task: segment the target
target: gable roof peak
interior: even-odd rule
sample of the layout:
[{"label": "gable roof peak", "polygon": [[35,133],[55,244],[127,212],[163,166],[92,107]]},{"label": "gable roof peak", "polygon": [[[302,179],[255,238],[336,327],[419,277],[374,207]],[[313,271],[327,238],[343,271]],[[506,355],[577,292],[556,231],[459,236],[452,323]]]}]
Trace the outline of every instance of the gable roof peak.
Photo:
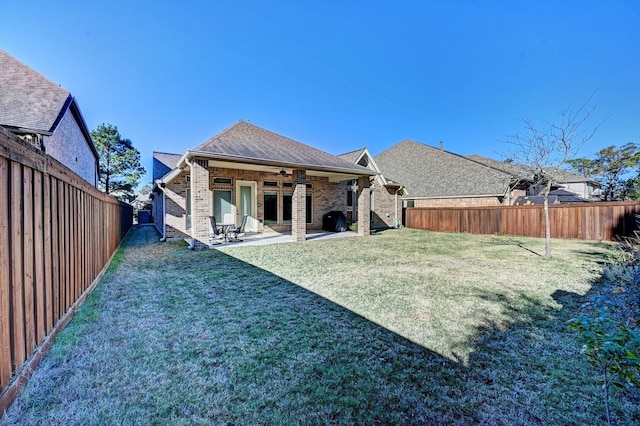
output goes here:
[{"label": "gable roof peak", "polygon": [[192,150],[187,151],[192,155],[197,155],[212,158],[218,158],[243,162],[258,162],[255,164],[275,164],[280,166],[305,168],[329,171],[343,171],[347,173],[361,173],[365,175],[371,175],[375,174],[366,168],[316,148],[247,122],[241,120],[210,138]]}]

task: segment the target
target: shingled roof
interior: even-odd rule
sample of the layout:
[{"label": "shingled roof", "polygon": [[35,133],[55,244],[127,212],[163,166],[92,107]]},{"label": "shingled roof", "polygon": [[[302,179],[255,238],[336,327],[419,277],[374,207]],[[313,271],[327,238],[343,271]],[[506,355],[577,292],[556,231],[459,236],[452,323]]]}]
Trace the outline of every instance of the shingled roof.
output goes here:
[{"label": "shingled roof", "polygon": [[[521,179],[532,178],[534,173],[533,169],[521,164],[511,164],[499,161],[478,155],[471,155],[466,157],[477,162],[503,171],[512,174],[514,178]],[[591,179],[557,167],[543,168],[544,173],[552,178],[557,184],[582,183],[589,183],[598,186],[601,184]]]},{"label": "shingled roof", "polygon": [[293,168],[298,167],[310,170],[347,173],[363,175],[375,175],[376,173],[366,168],[325,152],[244,121],[239,122],[211,138],[192,150],[187,151],[196,156],[255,164],[271,164]]},{"label": "shingled roof", "polygon": [[357,150],[356,150],[342,154],[339,154],[338,157],[343,159],[352,163],[356,163],[361,156],[366,150],[366,148],[362,148]]},{"label": "shingled roof", "polygon": [[11,56],[4,51],[0,49],[0,125],[33,131],[37,133],[49,134],[54,131],[60,119],[73,99],[69,92]]},{"label": "shingled roof", "polygon": [[153,181],[155,181],[162,178],[174,169],[175,169],[182,156],[183,155],[178,154],[159,152],[153,151]]},{"label": "shingled roof", "polygon": [[495,169],[502,171],[511,175],[515,178],[521,179],[530,178],[534,173],[532,169],[528,167],[521,164],[515,163],[516,164],[503,162],[494,159],[474,154],[466,157],[471,160]]},{"label": "shingled roof", "polygon": [[542,170],[547,174],[550,175],[556,182],[564,184],[573,183],[580,183],[584,182],[593,183],[597,185],[601,185],[591,179],[571,172],[557,167],[549,167]]},{"label": "shingled roof", "polygon": [[505,195],[512,177],[510,174],[478,163],[459,155],[410,140],[404,140],[374,157],[377,164],[383,174],[403,184],[407,188],[410,198],[434,198],[497,196]]}]

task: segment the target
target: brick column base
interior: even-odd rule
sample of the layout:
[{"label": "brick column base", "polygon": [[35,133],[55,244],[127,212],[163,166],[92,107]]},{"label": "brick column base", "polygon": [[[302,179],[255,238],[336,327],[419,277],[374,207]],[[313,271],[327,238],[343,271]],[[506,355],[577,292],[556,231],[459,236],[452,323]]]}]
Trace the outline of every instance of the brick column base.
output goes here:
[{"label": "brick column base", "polygon": [[306,170],[293,170],[293,181],[294,189],[292,197],[292,234],[294,241],[306,241]]},{"label": "brick column base", "polygon": [[363,236],[370,235],[371,218],[370,199],[370,182],[368,177],[360,177],[358,180],[358,234]]},{"label": "brick column base", "polygon": [[191,181],[191,195],[192,201],[191,224],[192,228],[191,232],[194,239],[194,248],[197,250],[208,248],[209,226],[210,205],[212,198],[209,186],[209,172],[207,160],[192,160]]}]

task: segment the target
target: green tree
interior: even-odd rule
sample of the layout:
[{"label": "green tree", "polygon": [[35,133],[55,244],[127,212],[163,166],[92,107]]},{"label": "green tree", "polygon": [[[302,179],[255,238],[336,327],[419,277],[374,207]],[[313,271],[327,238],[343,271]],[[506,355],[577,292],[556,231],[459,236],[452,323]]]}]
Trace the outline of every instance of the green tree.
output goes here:
[{"label": "green tree", "polygon": [[624,175],[629,172],[639,164],[640,158],[640,153],[636,144],[632,143],[628,143],[618,148],[612,145],[601,150],[596,154],[595,159],[579,158],[570,160],[569,163],[574,170],[587,177],[591,177],[599,181],[604,187],[603,193],[605,201],[611,200],[621,196],[624,198],[625,194],[629,194],[634,185],[632,180],[627,181],[623,179]]},{"label": "green tree", "polygon": [[574,159],[569,159],[568,163],[572,170],[578,174],[588,178],[592,178],[595,173],[596,168],[595,161],[590,159],[584,158],[578,158]]},{"label": "green tree", "polygon": [[623,182],[623,186],[620,190],[620,195],[622,199],[629,200],[640,200],[640,175],[633,178],[628,179]]},{"label": "green tree", "polygon": [[100,189],[123,201],[130,202],[135,199],[134,189],[138,184],[145,170],[140,163],[140,152],[134,148],[130,140],[122,138],[116,126],[109,124],[102,124],[90,134],[95,142],[100,159]]}]

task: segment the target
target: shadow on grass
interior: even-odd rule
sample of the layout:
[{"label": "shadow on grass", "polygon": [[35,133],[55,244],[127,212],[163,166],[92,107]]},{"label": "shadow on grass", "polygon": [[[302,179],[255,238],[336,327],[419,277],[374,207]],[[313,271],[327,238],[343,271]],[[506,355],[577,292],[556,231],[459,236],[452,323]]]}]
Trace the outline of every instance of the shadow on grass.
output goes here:
[{"label": "shadow on grass", "polygon": [[180,244],[156,245],[157,233],[140,227],[129,238],[121,264],[91,297],[97,300],[86,308],[97,310],[97,321],[91,312],[77,316],[65,332],[75,335],[74,344],[52,350],[2,424],[54,423],[95,424],[112,422],[206,424],[541,424],[594,423],[602,419],[592,397],[584,394],[588,378],[579,370],[583,365],[571,359],[577,354],[570,338],[556,338],[566,332],[565,324],[577,305],[573,294],[555,294],[564,309],[550,309],[531,297],[522,296],[515,305],[513,299],[489,293],[478,296],[497,303],[513,320],[507,323],[488,323],[478,329],[472,342],[475,349],[467,364],[452,361],[291,282],[216,250],[197,252],[183,251]]}]

